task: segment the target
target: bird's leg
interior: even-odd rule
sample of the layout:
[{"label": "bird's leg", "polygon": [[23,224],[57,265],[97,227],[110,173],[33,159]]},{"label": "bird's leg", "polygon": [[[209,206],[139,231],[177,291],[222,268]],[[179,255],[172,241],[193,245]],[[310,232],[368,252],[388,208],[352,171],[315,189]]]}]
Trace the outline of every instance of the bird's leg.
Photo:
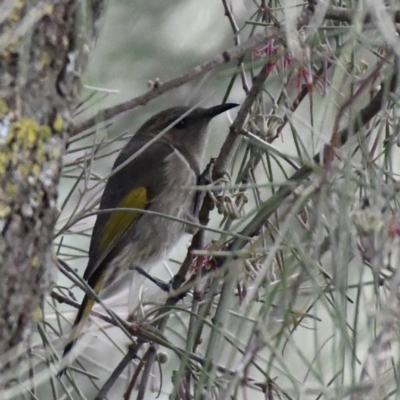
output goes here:
[{"label": "bird's leg", "polygon": [[156,285],[163,291],[170,293],[172,290],[171,282],[167,283],[163,281],[152,276],[140,267],[136,266],[135,266],[131,268],[131,269],[136,271],[143,276],[148,279]]},{"label": "bird's leg", "polygon": [[[188,214],[185,219],[189,222],[199,224],[201,219],[199,218],[200,212],[202,206],[207,192],[204,190],[197,190],[194,197],[193,209],[192,214]],[[212,169],[215,162],[215,158],[212,158],[206,168],[198,178],[197,183],[198,186],[204,186],[208,185],[212,182],[211,177]],[[187,233],[192,234],[196,234],[199,228],[193,225],[187,224],[185,229]]]},{"label": "bird's leg", "polygon": [[199,219],[195,216],[188,213],[185,217],[185,220],[189,223],[185,224],[185,232],[192,235],[196,234],[200,227],[192,225],[193,224],[199,224]]}]

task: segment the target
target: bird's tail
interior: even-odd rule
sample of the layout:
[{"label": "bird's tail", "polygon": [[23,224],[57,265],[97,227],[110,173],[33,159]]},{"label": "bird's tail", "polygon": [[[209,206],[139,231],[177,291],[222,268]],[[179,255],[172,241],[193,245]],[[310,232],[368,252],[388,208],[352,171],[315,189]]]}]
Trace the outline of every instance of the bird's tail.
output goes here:
[{"label": "bird's tail", "polygon": [[[76,343],[78,339],[80,333],[88,317],[95,302],[95,300],[87,295],[85,295],[74,322],[71,331],[69,335],[68,341],[64,349],[62,358],[67,357]],[[95,293],[98,294],[103,286],[104,280],[104,272],[99,274],[94,274],[94,276],[89,279],[88,283]],[[60,378],[66,371],[66,367],[57,374]]]}]

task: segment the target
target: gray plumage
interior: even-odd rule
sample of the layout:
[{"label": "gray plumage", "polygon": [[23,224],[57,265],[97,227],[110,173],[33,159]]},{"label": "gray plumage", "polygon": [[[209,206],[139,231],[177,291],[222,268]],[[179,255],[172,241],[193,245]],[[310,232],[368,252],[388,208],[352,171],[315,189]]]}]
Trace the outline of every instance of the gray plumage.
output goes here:
[{"label": "gray plumage", "polygon": [[[120,208],[122,200],[127,198],[139,188],[145,188],[146,200],[145,209],[190,222],[196,221],[198,217],[194,214],[195,204],[195,187],[203,163],[208,137],[208,125],[213,117],[236,106],[236,104],[224,104],[207,109],[197,108],[193,110],[179,122],[168,130],[162,137],[108,179],[100,204],[100,210]],[[83,277],[96,293],[113,281],[120,270],[135,266],[145,269],[166,257],[187,229],[187,224],[164,217],[138,212],[133,222],[129,223],[132,214],[115,211],[110,213],[101,213],[97,217],[92,236],[89,253],[89,261]],[[189,111],[189,107],[176,107],[158,113],[143,124],[123,149],[114,163],[113,170],[119,167],[157,135]],[[93,300],[85,296],[74,323],[72,331],[64,351],[64,356],[71,350],[81,329],[93,305]],[[112,220],[113,224],[110,230],[110,220],[118,214],[121,218]],[[138,208],[138,205],[129,203],[129,207]],[[114,220],[120,225],[115,227]]]}]

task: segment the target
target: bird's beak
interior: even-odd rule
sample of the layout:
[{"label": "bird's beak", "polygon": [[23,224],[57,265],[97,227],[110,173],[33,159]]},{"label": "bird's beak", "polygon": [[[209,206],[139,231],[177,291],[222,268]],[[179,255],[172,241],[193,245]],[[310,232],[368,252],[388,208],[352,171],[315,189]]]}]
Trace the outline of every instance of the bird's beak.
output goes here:
[{"label": "bird's beak", "polygon": [[238,106],[238,104],[234,103],[224,103],[226,104],[222,104],[215,106],[209,108],[204,110],[205,114],[205,116],[209,117],[211,119],[220,114],[226,111]]}]

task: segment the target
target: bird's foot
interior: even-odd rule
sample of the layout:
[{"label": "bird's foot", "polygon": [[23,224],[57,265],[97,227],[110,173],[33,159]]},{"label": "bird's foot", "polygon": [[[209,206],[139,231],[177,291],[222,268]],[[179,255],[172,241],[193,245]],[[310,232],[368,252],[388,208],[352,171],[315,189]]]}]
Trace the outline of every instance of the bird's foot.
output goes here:
[{"label": "bird's foot", "polygon": [[172,289],[171,282],[165,282],[159,279],[154,277],[148,273],[140,267],[134,267],[133,269],[143,276],[148,279],[156,285],[163,291],[169,293],[171,293]]}]

